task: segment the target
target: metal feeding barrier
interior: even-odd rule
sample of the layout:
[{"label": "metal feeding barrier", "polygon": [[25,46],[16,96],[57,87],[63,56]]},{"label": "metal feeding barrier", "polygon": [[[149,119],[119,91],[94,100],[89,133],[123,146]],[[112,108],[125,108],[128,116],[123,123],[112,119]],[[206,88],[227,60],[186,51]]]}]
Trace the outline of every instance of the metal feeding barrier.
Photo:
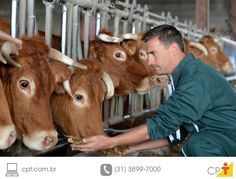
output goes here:
[{"label": "metal feeding barrier", "polygon": [[[181,31],[184,36],[191,40],[196,41],[209,32],[204,29],[198,29],[191,21],[180,22],[177,17],[172,17],[170,12],[166,13],[162,12],[159,14],[153,13],[149,11],[148,5],[142,5],[137,3],[136,0],[113,1],[109,0],[54,0],[50,1],[46,0],[41,0],[45,7],[45,40],[50,47],[52,43],[52,34],[54,26],[54,20],[61,21],[61,26],[55,28],[60,28],[61,36],[61,51],[75,60],[89,57],[88,56],[90,39],[99,33],[100,29],[106,28],[112,32],[117,37],[124,33],[138,33],[144,31],[161,24],[171,24]],[[120,96],[107,100],[103,104],[103,110],[104,126],[108,132],[110,126],[118,123],[157,109],[162,99],[162,90],[157,88],[150,91],[146,95],[132,94],[125,96]],[[25,35],[31,36],[37,32],[37,24],[35,12],[35,0],[12,0],[11,19],[11,35],[15,37]],[[225,49],[232,49],[228,55],[232,55],[236,59],[235,48],[236,48],[235,43],[228,43],[227,39],[223,39]],[[54,15],[54,11],[59,11],[61,15],[59,20]],[[226,44],[232,44],[229,48]]]}]

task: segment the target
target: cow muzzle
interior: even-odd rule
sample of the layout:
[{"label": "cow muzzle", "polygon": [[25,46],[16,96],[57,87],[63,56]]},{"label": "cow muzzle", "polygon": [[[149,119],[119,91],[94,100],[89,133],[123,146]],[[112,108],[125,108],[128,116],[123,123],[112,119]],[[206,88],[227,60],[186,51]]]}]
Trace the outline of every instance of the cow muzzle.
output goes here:
[{"label": "cow muzzle", "polygon": [[57,144],[58,140],[58,133],[54,130],[50,131],[46,131],[36,132],[30,136],[24,136],[23,134],[23,143],[29,148],[33,150],[35,150],[39,151],[49,149],[53,147]]},{"label": "cow muzzle", "polygon": [[3,150],[8,148],[15,142],[16,138],[16,133],[15,126],[13,125],[8,125],[10,126],[1,127],[0,130],[0,149]]}]

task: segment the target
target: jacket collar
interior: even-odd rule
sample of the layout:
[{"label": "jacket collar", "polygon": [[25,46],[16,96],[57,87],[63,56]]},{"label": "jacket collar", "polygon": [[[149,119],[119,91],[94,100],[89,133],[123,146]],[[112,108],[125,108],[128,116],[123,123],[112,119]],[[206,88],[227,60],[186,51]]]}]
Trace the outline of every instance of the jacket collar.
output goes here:
[{"label": "jacket collar", "polygon": [[194,56],[190,53],[191,54],[187,54],[184,58],[176,67],[172,73],[172,76],[175,88],[177,86],[179,79],[184,68],[187,68],[185,67],[189,65],[186,64],[190,61],[189,60],[194,58]]}]

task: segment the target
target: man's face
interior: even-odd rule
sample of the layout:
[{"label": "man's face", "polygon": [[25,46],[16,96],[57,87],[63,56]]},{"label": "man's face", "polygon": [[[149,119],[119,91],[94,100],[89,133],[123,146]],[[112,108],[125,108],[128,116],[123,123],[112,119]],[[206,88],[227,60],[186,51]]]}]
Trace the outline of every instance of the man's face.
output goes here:
[{"label": "man's face", "polygon": [[155,74],[169,74],[171,73],[171,69],[170,69],[172,65],[171,64],[172,59],[171,48],[170,50],[171,44],[169,47],[165,46],[164,45],[158,38],[159,37],[156,37],[152,38],[145,43],[145,48],[148,55],[148,63]]}]

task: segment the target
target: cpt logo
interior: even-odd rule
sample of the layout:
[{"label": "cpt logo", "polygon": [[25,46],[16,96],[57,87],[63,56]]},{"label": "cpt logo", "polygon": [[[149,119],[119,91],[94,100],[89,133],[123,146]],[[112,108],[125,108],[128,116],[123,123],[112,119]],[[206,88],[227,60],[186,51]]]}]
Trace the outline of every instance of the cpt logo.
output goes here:
[{"label": "cpt logo", "polygon": [[212,175],[216,175],[218,177],[233,177],[233,162],[229,164],[225,162],[224,164],[223,162],[223,166],[219,167],[209,167],[207,170],[208,174]]}]

